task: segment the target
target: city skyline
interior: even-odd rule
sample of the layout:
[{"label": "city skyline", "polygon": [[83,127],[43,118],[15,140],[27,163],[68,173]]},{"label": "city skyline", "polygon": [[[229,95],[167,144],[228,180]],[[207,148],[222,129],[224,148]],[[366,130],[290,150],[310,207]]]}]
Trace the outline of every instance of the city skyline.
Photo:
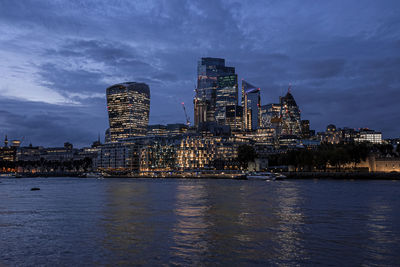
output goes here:
[{"label": "city skyline", "polygon": [[[58,145],[68,141],[81,146],[97,139],[98,132],[103,136],[108,123],[104,89],[114,84],[129,81],[148,83],[152,92],[150,124],[186,123],[180,102],[185,102],[193,125],[193,99],[196,82],[196,63],[202,57],[220,57],[226,59],[226,66],[235,67],[239,82],[243,78],[261,88],[262,105],[276,103],[280,96],[284,96],[289,82],[293,83],[292,93],[301,109],[302,118],[310,121],[310,128],[320,131],[332,123],[339,127],[347,126],[354,128],[368,127],[382,132],[385,138],[399,136],[400,127],[396,122],[400,120],[397,102],[400,96],[398,75],[400,34],[398,14],[400,6],[397,2],[366,2],[362,7],[355,2],[318,3],[315,8],[312,3],[295,2],[282,4],[257,2],[250,4],[227,1],[214,1],[206,6],[196,2],[153,4],[133,4],[125,2],[108,6],[106,2],[24,3],[5,2],[1,3],[0,14],[1,81],[0,88],[0,134],[15,139],[25,138],[25,145],[30,142],[39,145]],[[125,24],[130,18],[138,16],[143,20],[140,24]],[[182,14],[179,20],[174,12]],[[88,11],[88,16],[81,15]]]}]

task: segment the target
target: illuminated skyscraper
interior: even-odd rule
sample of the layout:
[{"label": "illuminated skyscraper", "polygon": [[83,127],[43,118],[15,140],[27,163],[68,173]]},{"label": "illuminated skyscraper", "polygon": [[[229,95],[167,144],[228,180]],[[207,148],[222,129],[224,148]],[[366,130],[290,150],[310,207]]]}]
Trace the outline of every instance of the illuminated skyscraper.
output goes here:
[{"label": "illuminated skyscraper", "polygon": [[243,114],[244,130],[255,130],[259,128],[260,124],[260,116],[261,112],[260,107],[260,89],[252,85],[244,80],[242,80],[242,102],[244,105]]},{"label": "illuminated skyscraper", "polygon": [[148,85],[144,83],[126,82],[127,83],[116,84],[106,89],[107,97],[107,106],[109,118],[111,142],[115,142],[120,139],[139,136],[145,136],[147,131],[150,107],[150,90]]},{"label": "illuminated skyscraper", "polygon": [[281,108],[280,104],[271,103],[266,105],[261,106],[261,121],[260,128],[264,128],[265,129],[274,127],[274,123],[280,120],[280,114]]},{"label": "illuminated skyscraper", "polygon": [[225,66],[225,60],[220,58],[202,58],[198,64],[198,76],[196,92],[194,100],[194,117],[195,126],[198,127],[200,123],[209,122],[217,122],[223,125],[227,124],[226,119],[227,107],[229,110],[233,107],[237,105],[238,94],[237,77],[234,67],[229,67]]},{"label": "illuminated skyscraper", "polygon": [[280,97],[281,113],[281,118],[282,122],[281,129],[281,135],[295,135],[300,136],[302,132],[300,114],[300,110],[293,96],[290,91],[290,86],[287,93],[284,97]]}]

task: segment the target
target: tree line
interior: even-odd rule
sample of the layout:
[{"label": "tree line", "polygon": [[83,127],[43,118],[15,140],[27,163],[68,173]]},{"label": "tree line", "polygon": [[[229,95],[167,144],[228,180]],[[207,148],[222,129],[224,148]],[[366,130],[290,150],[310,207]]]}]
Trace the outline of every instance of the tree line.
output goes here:
[{"label": "tree line", "polygon": [[315,149],[305,149],[305,148],[287,151],[286,153],[271,155],[269,159],[269,166],[276,166],[289,165],[294,166],[297,171],[310,171],[315,170],[322,171],[326,171],[328,167],[332,168],[337,171],[340,171],[344,166],[349,167],[356,168],[358,164],[365,160],[373,153],[380,156],[392,156],[390,157],[400,156],[399,145],[396,151],[393,150],[393,146],[389,144],[354,143],[344,144],[345,143],[337,144],[323,143]]}]

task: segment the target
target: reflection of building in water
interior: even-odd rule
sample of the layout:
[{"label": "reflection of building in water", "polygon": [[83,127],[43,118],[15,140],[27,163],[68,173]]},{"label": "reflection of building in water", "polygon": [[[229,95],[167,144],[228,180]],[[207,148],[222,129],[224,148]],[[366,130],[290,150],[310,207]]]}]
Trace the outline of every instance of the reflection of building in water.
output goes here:
[{"label": "reflection of building in water", "polygon": [[146,264],[153,265],[158,262],[157,258],[163,256],[159,253],[166,250],[164,246],[168,243],[168,237],[165,233],[165,228],[169,229],[169,226],[165,222],[161,224],[156,219],[160,214],[159,209],[164,206],[158,202],[157,195],[152,193],[153,188],[149,189],[152,185],[146,182],[135,182],[129,181],[121,182],[116,181],[112,183],[106,183],[104,192],[105,196],[103,212],[103,217],[101,221],[104,230],[100,231],[103,235],[100,245],[112,255],[111,261],[114,265],[113,259],[118,260],[118,264],[125,265],[142,265]]},{"label": "reflection of building in water", "polygon": [[175,244],[173,252],[173,256],[182,259],[186,259],[186,263],[193,265],[199,265],[204,258],[205,254],[208,250],[209,245],[206,237],[205,239],[208,226],[208,222],[205,217],[208,209],[209,209],[207,202],[209,197],[207,194],[206,190],[202,184],[196,183],[194,185],[179,183],[176,189],[176,201],[174,211],[177,218],[176,224],[172,230],[173,237],[172,238]]},{"label": "reflection of building in water", "polygon": [[[393,253],[392,248],[387,245],[392,242],[396,242],[394,238],[396,235],[392,224],[388,224],[388,222],[393,222],[395,218],[390,218],[394,213],[392,203],[381,197],[381,195],[371,194],[370,203],[366,203],[368,207],[367,218],[364,226],[363,233],[367,233],[369,240],[373,240],[373,242],[366,242],[366,250],[372,252],[367,254],[370,259],[365,259],[365,262],[369,262],[370,264],[379,266],[381,264],[382,256],[383,254],[387,258],[391,257],[398,257],[398,254]],[[396,262],[396,259],[394,258],[392,262]],[[397,242],[399,239],[397,236]]]},{"label": "reflection of building in water", "polygon": [[304,259],[303,255],[305,252],[303,247],[300,241],[305,239],[301,234],[301,228],[304,223],[304,216],[300,210],[302,199],[297,188],[293,187],[281,187],[278,195],[277,201],[279,213],[277,213],[278,221],[278,229],[276,237],[276,241],[280,246],[280,253],[278,256],[280,260],[294,260],[302,258]]}]

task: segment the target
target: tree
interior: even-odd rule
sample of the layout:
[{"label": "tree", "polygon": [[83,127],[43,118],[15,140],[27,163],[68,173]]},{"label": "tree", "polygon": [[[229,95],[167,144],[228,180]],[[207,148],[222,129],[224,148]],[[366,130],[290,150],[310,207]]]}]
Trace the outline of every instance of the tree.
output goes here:
[{"label": "tree", "polygon": [[254,160],[256,157],[257,156],[255,150],[252,146],[246,145],[240,145],[238,148],[238,160],[242,168],[243,170],[243,168],[247,169],[249,161],[254,161]]}]

